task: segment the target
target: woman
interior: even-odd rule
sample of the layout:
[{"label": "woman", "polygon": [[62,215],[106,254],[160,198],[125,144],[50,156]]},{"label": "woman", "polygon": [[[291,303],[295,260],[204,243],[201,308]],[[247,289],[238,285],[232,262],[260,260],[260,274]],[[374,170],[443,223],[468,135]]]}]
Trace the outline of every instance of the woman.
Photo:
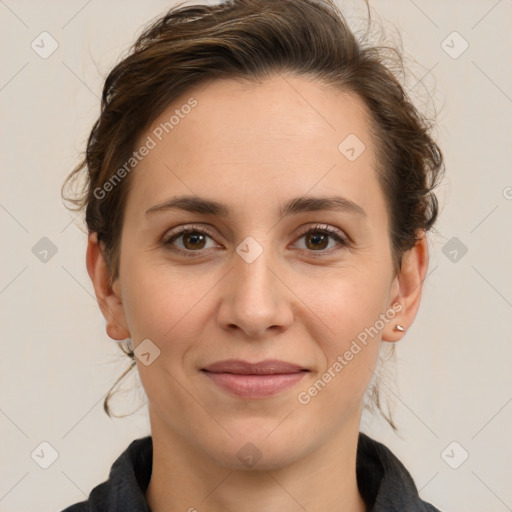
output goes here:
[{"label": "woman", "polygon": [[421,499],[409,472],[385,446],[359,432],[363,403],[382,344],[400,341],[416,316],[428,263],[427,232],[437,217],[437,202],[433,191],[442,171],[442,156],[422,119],[375,48],[364,48],[356,40],[334,2],[306,0],[237,0],[212,6],[177,6],[143,33],[128,56],[112,70],[104,86],[101,114],[89,137],[86,156],[68,179],[87,173],[87,187],[74,203],[85,210],[89,230],[87,266],[110,338],[118,341],[137,368],[147,397],[152,436],[134,441],[113,465],[108,481],[94,488],[87,501],[68,507],[66,511],[264,510],[351,511],[437,511]]}]

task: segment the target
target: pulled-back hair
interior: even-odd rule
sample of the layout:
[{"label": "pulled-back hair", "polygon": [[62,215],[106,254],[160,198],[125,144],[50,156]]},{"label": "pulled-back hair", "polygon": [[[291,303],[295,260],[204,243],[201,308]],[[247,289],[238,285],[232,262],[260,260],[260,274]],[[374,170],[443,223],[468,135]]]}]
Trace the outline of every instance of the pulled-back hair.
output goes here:
[{"label": "pulled-back hair", "polygon": [[[395,270],[400,269],[402,253],[415,245],[421,232],[429,230],[437,218],[438,206],[433,190],[440,178],[443,167],[442,153],[431,137],[428,120],[418,112],[395,75],[387,66],[381,48],[358,42],[337,5],[331,0],[228,0],[215,5],[177,5],[145,29],[124,59],[113,68],[106,79],[102,93],[101,112],[90,133],[84,157],[67,178],[63,186],[63,196],[73,205],[72,210],[85,210],[85,220],[90,233],[96,233],[113,281],[119,276],[120,242],[126,199],[132,179],[130,172],[106,194],[97,194],[132,156],[137,138],[173,101],[193,86],[221,78],[228,78],[258,82],[277,74],[290,73],[314,80],[335,90],[356,94],[362,99],[370,114],[372,138],[377,152],[377,174],[385,196],[390,220],[390,242]],[[85,185],[73,198],[64,196],[64,188],[85,174]],[[109,415],[108,402],[113,388],[135,364],[134,349],[119,345],[132,360],[131,365],[116,382],[104,401],[105,410]],[[378,388],[369,395],[380,410]],[[395,429],[391,418],[385,417]]]}]

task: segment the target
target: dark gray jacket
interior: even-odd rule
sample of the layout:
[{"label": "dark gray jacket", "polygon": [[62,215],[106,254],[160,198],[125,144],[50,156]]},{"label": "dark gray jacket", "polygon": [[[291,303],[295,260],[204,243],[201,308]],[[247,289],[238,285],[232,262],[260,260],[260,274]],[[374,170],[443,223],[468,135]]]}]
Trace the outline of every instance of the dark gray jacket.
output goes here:
[{"label": "dark gray jacket", "polygon": [[[402,464],[387,447],[360,432],[357,452],[356,471],[359,490],[368,507],[368,512],[440,512],[437,508],[421,500],[411,476]],[[145,492],[149,484],[152,468],[152,437],[147,437],[134,440],[113,464],[108,479],[94,488],[89,495],[89,499],[66,508],[63,512],[151,512],[145,498]]]}]

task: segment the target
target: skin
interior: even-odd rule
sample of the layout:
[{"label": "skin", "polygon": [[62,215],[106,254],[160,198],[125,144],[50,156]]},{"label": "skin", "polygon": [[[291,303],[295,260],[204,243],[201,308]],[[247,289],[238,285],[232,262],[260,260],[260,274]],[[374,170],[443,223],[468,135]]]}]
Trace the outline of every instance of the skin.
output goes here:
[{"label": "skin", "polygon": [[[148,337],[160,350],[160,356],[147,366],[137,359],[137,367],[147,396],[154,451],[152,478],[146,496],[153,512],[169,510],[232,511],[362,511],[367,510],[358,490],[355,469],[356,451],[363,398],[377,360],[380,342],[397,342],[404,334],[393,329],[397,323],[409,328],[419,307],[422,284],[428,265],[428,250],[424,233],[414,248],[404,253],[400,273],[393,272],[386,201],[377,178],[375,148],[371,141],[366,106],[356,95],[327,89],[321,83],[293,75],[275,76],[255,85],[225,79],[194,87],[176,101],[138,138],[141,145],[154,129],[192,96],[199,103],[137,166],[130,185],[121,237],[119,278],[112,283],[94,233],[89,236],[87,266],[111,338],[121,340],[131,336],[135,348]],[[266,399],[243,399],[223,392],[199,370],[207,365],[231,357],[255,362],[271,358],[297,363],[309,370],[296,386]],[[396,302],[403,308],[306,406],[298,402],[297,395],[311,387],[364,329],[369,327]],[[348,211],[322,210],[279,217],[278,208],[291,198],[303,196],[329,196],[335,192],[362,207],[364,215]],[[184,193],[225,203],[233,213],[228,217],[171,210],[145,215],[146,209]],[[191,258],[176,253],[163,243],[175,227],[193,224],[212,230],[203,242],[181,236],[173,246],[193,254]],[[348,247],[331,238],[317,245],[299,231],[319,224],[330,226],[349,239]],[[348,134],[356,134],[367,148],[355,161],[349,161],[337,148]],[[235,250],[247,236],[252,236],[264,251],[249,264]],[[250,441],[262,454],[255,466],[248,468],[236,454]]]}]

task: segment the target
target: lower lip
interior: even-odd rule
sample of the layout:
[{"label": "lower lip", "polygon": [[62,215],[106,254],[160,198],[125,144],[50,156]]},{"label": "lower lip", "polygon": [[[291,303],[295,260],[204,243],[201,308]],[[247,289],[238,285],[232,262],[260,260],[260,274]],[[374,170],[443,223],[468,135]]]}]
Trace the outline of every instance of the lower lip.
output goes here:
[{"label": "lower lip", "polygon": [[224,390],[235,395],[245,398],[262,398],[274,395],[292,387],[298,383],[304,376],[306,372],[303,371],[294,373],[286,374],[260,375],[248,375],[225,373],[215,373],[204,371],[203,373],[211,379],[218,386]]}]

